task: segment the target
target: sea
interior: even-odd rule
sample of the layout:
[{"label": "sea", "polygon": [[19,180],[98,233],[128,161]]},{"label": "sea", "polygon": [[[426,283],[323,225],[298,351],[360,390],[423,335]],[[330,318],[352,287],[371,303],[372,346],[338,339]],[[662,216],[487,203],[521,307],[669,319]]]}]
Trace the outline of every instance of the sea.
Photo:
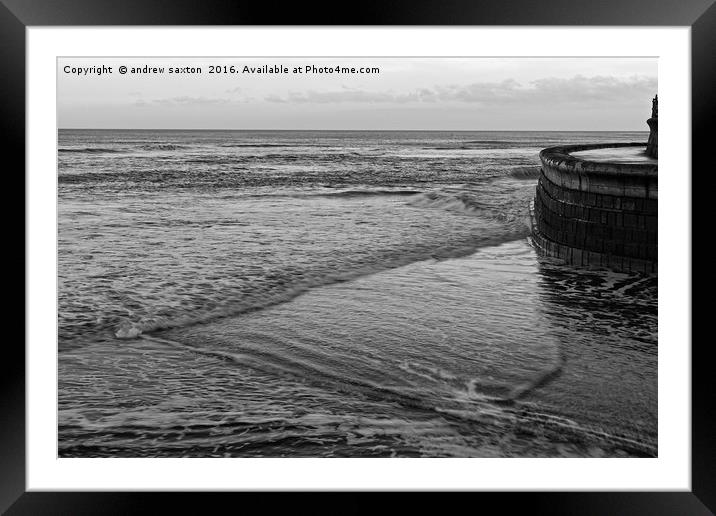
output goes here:
[{"label": "sea", "polygon": [[657,457],[657,277],[570,266],[537,254],[530,241],[529,205],[535,193],[541,148],[562,144],[647,141],[647,132],[545,132],[58,130],[58,456],[72,457]]}]

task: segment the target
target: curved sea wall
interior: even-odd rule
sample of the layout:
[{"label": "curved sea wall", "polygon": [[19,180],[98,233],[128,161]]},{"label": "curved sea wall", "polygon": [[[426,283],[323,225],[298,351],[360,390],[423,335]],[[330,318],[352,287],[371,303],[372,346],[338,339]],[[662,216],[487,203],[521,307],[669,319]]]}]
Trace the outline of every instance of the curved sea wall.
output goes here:
[{"label": "curved sea wall", "polygon": [[647,143],[646,152],[650,157],[658,158],[658,117],[653,117],[649,119],[648,118],[647,123],[650,129],[650,135]]},{"label": "curved sea wall", "polygon": [[650,133],[646,149],[646,154],[654,158],[658,158],[658,94],[652,101],[652,116],[646,121],[650,129]]},{"label": "curved sea wall", "polygon": [[571,154],[580,151],[626,147],[645,147],[644,143],[614,143],[606,144],[551,147],[540,152],[542,166],[532,210],[532,240],[535,246],[546,255],[556,257],[576,265],[605,267],[621,271],[657,272],[658,200],[657,163],[623,163],[607,161],[587,161]]}]

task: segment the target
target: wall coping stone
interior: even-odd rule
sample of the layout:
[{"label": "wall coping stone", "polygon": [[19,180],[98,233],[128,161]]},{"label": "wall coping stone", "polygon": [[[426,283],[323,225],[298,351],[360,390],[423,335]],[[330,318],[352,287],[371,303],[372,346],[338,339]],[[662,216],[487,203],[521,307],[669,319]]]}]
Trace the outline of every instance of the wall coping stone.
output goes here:
[{"label": "wall coping stone", "polygon": [[540,159],[544,166],[554,168],[564,172],[600,176],[609,176],[658,177],[658,165],[651,163],[623,163],[604,161],[590,161],[571,155],[575,152],[608,148],[631,147],[640,146],[646,148],[646,143],[631,142],[629,143],[613,143],[578,145],[556,146],[544,149],[539,154]]}]

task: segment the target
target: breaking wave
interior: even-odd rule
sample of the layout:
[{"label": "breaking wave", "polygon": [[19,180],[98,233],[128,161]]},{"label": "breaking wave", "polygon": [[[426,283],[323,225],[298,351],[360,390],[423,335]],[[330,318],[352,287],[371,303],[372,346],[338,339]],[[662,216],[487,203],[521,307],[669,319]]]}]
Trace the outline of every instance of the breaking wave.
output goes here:
[{"label": "breaking wave", "polygon": [[507,175],[514,178],[523,179],[529,179],[538,178],[540,174],[540,168],[535,166],[529,167],[515,167],[510,170]]},{"label": "breaking wave", "polygon": [[348,190],[315,194],[327,197],[353,197],[376,196],[384,195],[387,196],[411,196],[422,193],[418,190],[393,189],[393,190],[359,189],[361,190]]},{"label": "breaking wave", "polygon": [[423,208],[434,208],[441,209],[466,215],[481,215],[484,211],[486,207],[466,193],[459,193],[455,194],[438,191],[430,191],[417,196],[409,202],[410,205]]},{"label": "breaking wave", "polygon": [[58,148],[58,152],[63,153],[84,153],[88,154],[101,153],[123,153],[127,151],[115,148],[87,147],[85,148]]},{"label": "breaking wave", "polygon": [[186,145],[156,143],[146,144],[138,146],[139,149],[146,150],[176,150],[188,148],[190,147]]},{"label": "breaking wave", "polygon": [[123,317],[114,323],[112,330],[114,337],[122,339],[132,339],[149,332],[206,323],[218,319],[259,310],[290,301],[312,289],[352,280],[360,277],[426,260],[443,260],[468,256],[482,247],[494,246],[523,237],[510,232],[499,232],[481,235],[471,241],[459,242],[452,246],[416,248],[403,254],[383,255],[373,263],[352,269],[340,271],[320,269],[311,272],[303,271],[297,273],[292,277],[284,278],[258,292],[242,292],[238,290],[221,305],[212,309],[194,310],[180,315],[158,316],[143,316],[138,319]]}]

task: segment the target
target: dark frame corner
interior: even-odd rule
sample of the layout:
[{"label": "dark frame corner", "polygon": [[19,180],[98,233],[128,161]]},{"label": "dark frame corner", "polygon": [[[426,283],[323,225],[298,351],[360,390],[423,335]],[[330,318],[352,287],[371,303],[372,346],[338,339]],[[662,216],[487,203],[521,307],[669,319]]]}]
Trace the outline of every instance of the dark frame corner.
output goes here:
[{"label": "dark frame corner", "polygon": [[[370,0],[361,4],[349,21],[341,17],[339,9],[330,10],[294,2],[278,9],[272,4],[221,1],[163,0],[0,0],[0,52],[3,78],[0,82],[1,119],[6,128],[6,149],[13,149],[24,171],[25,115],[25,29],[29,26],[52,25],[458,25],[555,25],[690,26],[692,33],[692,168],[707,170],[706,153],[712,142],[707,140],[715,106],[716,61],[716,5],[713,0],[606,0],[599,2],[580,0],[550,0],[541,3],[529,0],[487,1],[454,0],[416,4],[407,1],[385,2]],[[710,383],[711,369],[707,339],[692,345],[692,492],[598,493],[483,493],[480,498],[498,502],[501,510],[525,508],[553,514],[715,514],[716,505],[716,426],[711,416],[716,410],[716,396]],[[0,395],[3,423],[0,427],[0,512],[11,514],[122,514],[146,511],[147,502],[169,503],[178,509],[206,511],[209,494],[125,493],[47,493],[25,492],[25,361],[24,344],[8,339],[4,352]],[[287,498],[263,493],[226,494],[216,495],[222,498],[240,496],[266,510]],[[355,494],[341,498],[341,512],[357,513],[375,504]],[[692,220],[708,220],[708,214],[696,215],[710,203],[706,200],[693,203]],[[24,229],[22,251],[9,257],[13,262],[26,261]],[[411,499],[424,506],[424,495],[416,493]],[[291,505],[304,496],[291,496]]]}]

